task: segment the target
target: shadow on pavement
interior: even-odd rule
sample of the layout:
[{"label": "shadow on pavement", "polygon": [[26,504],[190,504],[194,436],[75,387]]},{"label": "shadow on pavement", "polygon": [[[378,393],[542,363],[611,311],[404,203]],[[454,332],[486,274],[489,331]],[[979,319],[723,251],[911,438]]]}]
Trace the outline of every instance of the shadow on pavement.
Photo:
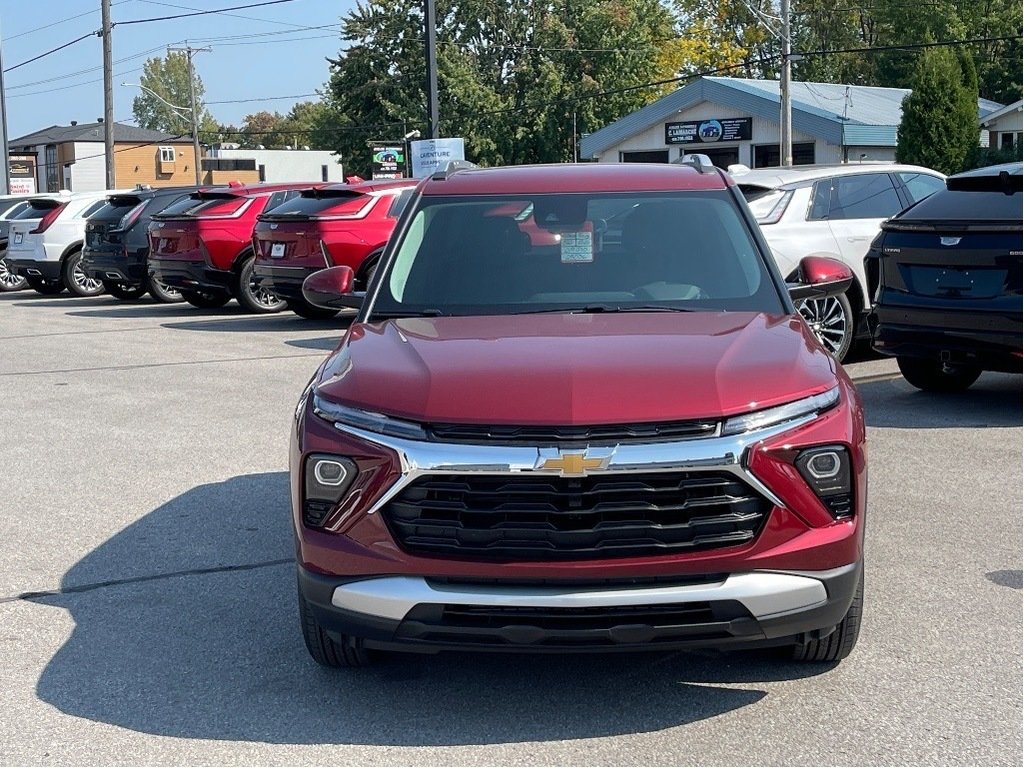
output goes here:
[{"label": "shadow on pavement", "polygon": [[946,394],[922,392],[913,387],[900,377],[884,380],[859,383],[857,387],[863,401],[867,426],[914,429],[947,428],[1020,427],[1022,422],[1022,377],[1018,375],[989,373],[984,375],[966,392]]},{"label": "shadow on pavement", "polygon": [[[829,670],[768,660],[764,655],[703,652],[634,655],[556,656],[394,655],[377,666],[362,670],[324,670],[309,659],[298,630],[286,473],[248,475],[201,486],[167,502],[90,553],[63,576],[62,594],[24,597],[49,608],[69,610],[76,624],[70,637],[47,665],[37,684],[38,697],[67,714],[148,733],[178,737],[302,744],[462,745],[587,738],[656,731],[712,717],[756,703],[767,695],[757,682],[807,677]],[[750,689],[716,684],[754,684]]]},{"label": "shadow on pavement", "polygon": [[341,329],[337,336],[331,336],[307,339],[298,339],[286,341],[287,345],[302,349],[307,349],[320,350],[330,352],[334,350],[340,342],[344,329]]},{"label": "shadow on pavement", "polygon": [[242,308],[232,303],[220,308],[212,309],[199,309],[184,302],[174,303],[160,303],[124,302],[117,301],[89,311],[68,312],[67,315],[89,318],[144,318],[163,319],[180,317],[189,318],[247,316]]},{"label": "shadow on pavement", "polygon": [[337,330],[339,339],[350,322],[352,317],[341,317],[329,320],[307,320],[288,312],[274,315],[250,315],[235,319],[219,319],[166,323],[161,325],[167,329],[216,332],[250,332],[271,331],[288,333],[315,330]]}]

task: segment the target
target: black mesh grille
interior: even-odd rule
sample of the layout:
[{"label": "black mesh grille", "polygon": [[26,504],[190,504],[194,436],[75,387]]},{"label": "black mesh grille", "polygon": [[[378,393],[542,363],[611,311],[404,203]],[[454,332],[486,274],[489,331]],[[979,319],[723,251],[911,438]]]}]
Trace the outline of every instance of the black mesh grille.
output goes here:
[{"label": "black mesh grille", "polygon": [[412,483],[384,508],[384,518],[400,547],[414,553],[446,555],[471,559],[534,561],[659,555],[738,545],[754,539],[772,505],[740,479],[728,473],[688,473],[600,474],[577,478],[532,475],[512,477],[466,475],[423,478]]},{"label": "black mesh grille", "polygon": [[590,443],[644,441],[663,441],[711,436],[716,433],[718,424],[714,420],[609,425],[555,426],[478,425],[468,424],[427,424],[428,435],[434,440],[448,442],[462,442],[492,444],[558,444],[577,441]]}]

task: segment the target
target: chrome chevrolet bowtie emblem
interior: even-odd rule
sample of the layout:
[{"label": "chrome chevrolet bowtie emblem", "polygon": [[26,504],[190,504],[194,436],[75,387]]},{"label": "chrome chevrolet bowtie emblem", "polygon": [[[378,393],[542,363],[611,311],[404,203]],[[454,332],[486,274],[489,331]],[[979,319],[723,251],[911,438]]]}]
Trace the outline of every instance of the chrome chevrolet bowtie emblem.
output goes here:
[{"label": "chrome chevrolet bowtie emblem", "polygon": [[946,246],[954,246],[960,243],[962,237],[942,236],[941,235],[940,240],[941,245]]},{"label": "chrome chevrolet bowtie emblem", "polygon": [[536,470],[548,472],[557,472],[562,476],[584,476],[593,471],[607,470],[615,450],[614,448],[598,449],[574,450],[562,451],[558,449],[540,449]]}]

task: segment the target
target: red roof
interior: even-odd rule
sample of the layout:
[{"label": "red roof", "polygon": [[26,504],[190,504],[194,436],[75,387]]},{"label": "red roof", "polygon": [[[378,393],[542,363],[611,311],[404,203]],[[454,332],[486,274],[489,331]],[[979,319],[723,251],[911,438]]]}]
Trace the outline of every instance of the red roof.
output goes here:
[{"label": "red roof", "polygon": [[645,192],[685,190],[722,190],[733,183],[718,173],[701,173],[689,166],[664,164],[596,163],[579,163],[470,169],[459,171],[442,180],[428,180],[423,187],[423,195],[475,195],[533,193]]}]

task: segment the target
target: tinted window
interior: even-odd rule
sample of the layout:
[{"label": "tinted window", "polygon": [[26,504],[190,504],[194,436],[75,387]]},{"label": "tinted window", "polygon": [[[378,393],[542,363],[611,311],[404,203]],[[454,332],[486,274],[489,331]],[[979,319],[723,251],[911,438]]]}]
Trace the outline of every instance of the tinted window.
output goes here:
[{"label": "tinted window", "polygon": [[147,207],[147,215],[150,217],[164,211],[172,205],[188,199],[188,193],[176,196],[166,195],[162,196],[158,196],[151,198]]},{"label": "tinted window", "polygon": [[13,219],[23,220],[40,219],[44,217],[49,211],[61,204],[59,200],[42,199],[31,201],[22,211],[11,217]]},{"label": "tinted window", "polygon": [[387,213],[388,217],[397,219],[405,208],[412,196],[414,188],[410,188],[404,190],[395,196]]},{"label": "tinted window", "polygon": [[[737,309],[770,312],[782,312],[780,297],[740,213],[726,192],[690,192],[682,193],[573,195],[543,194],[511,198],[422,198],[373,306],[372,313],[432,312],[488,315],[570,310],[598,306],[607,310],[657,306],[691,310]],[[532,216],[516,216],[531,205]]]},{"label": "tinted window", "polygon": [[836,177],[831,180],[832,187],[829,214],[830,220],[851,219],[870,219],[887,218],[899,212],[903,207],[887,172]]},{"label": "tinted window", "polygon": [[1022,222],[1022,194],[1019,190],[1010,195],[999,191],[954,191],[942,190],[917,204],[903,216],[902,220],[1005,221]]},{"label": "tinted window", "polygon": [[213,197],[207,195],[191,195],[168,205],[159,215],[166,218],[180,217],[191,217],[206,214],[227,215],[236,211],[244,204],[247,198],[229,195]]},{"label": "tinted window", "polygon": [[902,172],[897,174],[904,184],[911,198],[914,202],[918,202],[928,196],[940,190],[945,189],[945,182],[940,178],[927,174],[907,172]]},{"label": "tinted window", "polygon": [[[332,215],[351,214],[360,210],[366,203],[368,199],[366,195],[356,192],[346,192],[339,194],[297,194],[273,209],[272,213],[273,217],[313,218],[322,215]],[[266,212],[271,213],[269,204]]]},{"label": "tinted window", "polygon": [[[107,200],[100,200],[93,203],[83,210],[79,216],[81,218],[88,218],[107,205]],[[131,209],[129,207],[126,211]]]},{"label": "tinted window", "polygon": [[10,201],[3,206],[3,212],[0,214],[0,218],[7,219],[15,218],[17,214],[24,210],[28,207],[28,203],[24,201]]},{"label": "tinted window", "polygon": [[138,198],[130,197],[118,197],[106,201],[90,218],[98,220],[119,220],[134,208],[140,202]]}]

